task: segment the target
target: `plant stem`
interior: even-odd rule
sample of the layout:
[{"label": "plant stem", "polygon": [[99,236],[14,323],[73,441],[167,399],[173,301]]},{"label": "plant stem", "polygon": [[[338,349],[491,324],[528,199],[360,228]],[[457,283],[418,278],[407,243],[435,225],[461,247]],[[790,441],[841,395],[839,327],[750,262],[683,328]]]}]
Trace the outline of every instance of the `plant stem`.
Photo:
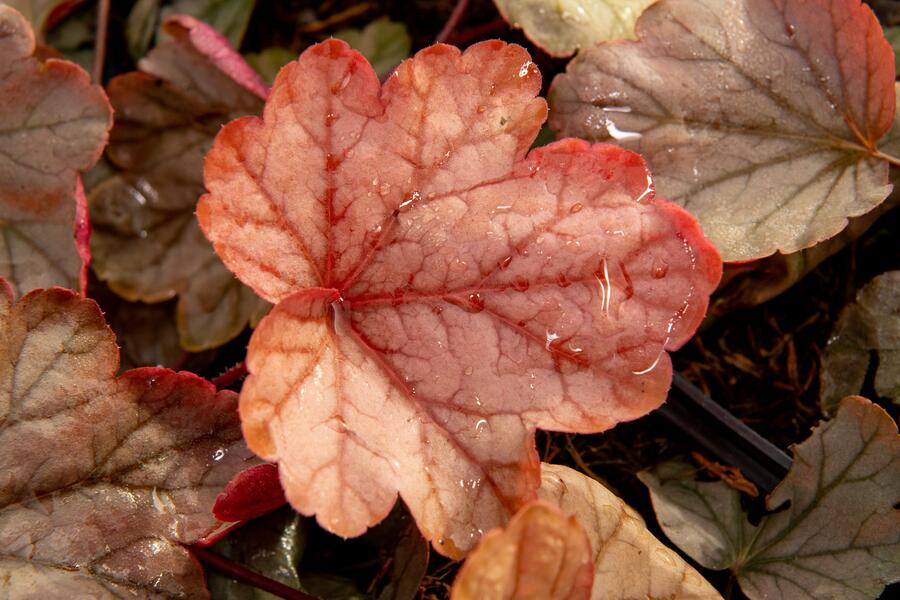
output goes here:
[{"label": "plant stem", "polygon": [[891,155],[886,154],[876,149],[872,154],[873,157],[881,159],[886,161],[891,165],[896,167],[900,167],[900,158],[895,157]]},{"label": "plant stem", "polygon": [[244,378],[248,373],[246,361],[243,361],[235,365],[211,380],[217,389],[218,391],[229,387],[238,381]]},{"label": "plant stem", "polygon": [[98,9],[95,46],[93,68],[92,74],[94,83],[102,85],[103,71],[105,60],[110,4],[110,0],[99,0],[98,5]]},{"label": "plant stem", "polygon": [[196,546],[186,546],[200,562],[240,582],[287,600],[319,600],[318,598],[283,584],[252,571],[228,559]]},{"label": "plant stem", "polygon": [[436,38],[434,43],[444,43],[458,25],[468,5],[468,0],[458,0],[451,14],[443,28]]}]

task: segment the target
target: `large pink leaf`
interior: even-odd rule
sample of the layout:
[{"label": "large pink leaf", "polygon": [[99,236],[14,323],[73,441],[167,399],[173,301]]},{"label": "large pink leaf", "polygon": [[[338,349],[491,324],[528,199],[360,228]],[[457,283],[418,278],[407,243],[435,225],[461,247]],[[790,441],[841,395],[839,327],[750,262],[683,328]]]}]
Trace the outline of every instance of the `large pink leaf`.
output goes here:
[{"label": "large pink leaf", "polygon": [[92,166],[102,150],[111,122],[111,109],[101,88],[90,84],[88,75],[74,63],[55,59],[41,60],[33,55],[35,48],[34,34],[25,18],[11,7],[0,5],[0,160],[0,276],[7,278],[18,295],[36,288],[59,285],[83,290],[86,282],[86,265],[89,261],[88,243],[89,228],[86,217],[84,193],[76,171]]},{"label": "large pink leaf", "polygon": [[206,161],[205,176],[209,193],[197,206],[201,225],[228,267],[266,299],[280,303],[255,331],[248,353],[249,376],[241,396],[242,422],[250,446],[263,457],[277,462],[291,504],[340,535],[356,536],[388,514],[399,492],[426,535],[442,553],[458,557],[534,495],[540,478],[533,437],[535,427],[578,432],[599,431],[646,413],[662,403],[671,377],[667,350],[681,346],[699,324],[722,267],[718,256],[687,212],[654,196],[645,164],[637,155],[612,147],[568,139],[525,155],[546,114],[538,73],[523,48],[493,41],[477,44],[465,52],[438,44],[402,64],[381,88],[371,67],[344,43],[332,40],[313,47],[279,73],[261,119],[247,116],[224,127]]},{"label": "large pink leaf", "polygon": [[217,495],[251,456],[242,440],[236,409],[236,394],[216,391],[211,384],[193,375],[156,368],[135,369],[116,378],[119,349],[96,304],[64,289],[32,291],[13,306],[10,294],[0,295],[0,475],[0,596],[12,598],[39,597],[207,597],[202,570],[181,544],[195,542],[212,534],[222,526],[211,513]]}]

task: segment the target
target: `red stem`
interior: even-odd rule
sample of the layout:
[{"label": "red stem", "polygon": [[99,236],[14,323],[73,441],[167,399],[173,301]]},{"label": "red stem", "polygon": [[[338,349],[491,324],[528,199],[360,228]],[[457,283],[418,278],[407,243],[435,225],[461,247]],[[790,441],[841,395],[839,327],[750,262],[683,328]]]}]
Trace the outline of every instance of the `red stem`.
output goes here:
[{"label": "red stem", "polygon": [[287,600],[320,600],[316,597],[305,593],[266,577],[248,569],[243,566],[228,559],[196,546],[187,546],[197,559],[204,564],[238,581]]},{"label": "red stem", "polygon": [[93,68],[92,72],[94,83],[102,84],[103,71],[105,60],[110,4],[109,0],[100,0],[98,4],[98,10]]},{"label": "red stem", "polygon": [[459,23],[468,5],[468,0],[457,0],[457,3],[443,28],[436,38],[434,43],[444,43]]},{"label": "red stem", "polygon": [[215,386],[218,391],[229,387],[238,381],[244,378],[248,373],[246,362],[244,361],[235,365],[213,379],[211,381]]},{"label": "red stem", "polygon": [[508,29],[508,24],[503,18],[471,27],[450,36],[449,41],[455,45],[460,46],[467,45],[474,40],[486,37],[493,37],[502,32]]}]

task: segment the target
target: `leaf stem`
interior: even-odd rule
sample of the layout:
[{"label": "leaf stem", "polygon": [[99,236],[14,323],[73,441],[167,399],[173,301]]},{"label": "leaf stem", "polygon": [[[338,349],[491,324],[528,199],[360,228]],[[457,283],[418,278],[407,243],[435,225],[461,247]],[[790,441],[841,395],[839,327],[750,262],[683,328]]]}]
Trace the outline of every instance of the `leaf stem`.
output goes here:
[{"label": "leaf stem", "polygon": [[876,158],[881,159],[887,162],[891,165],[896,167],[900,167],[900,158],[898,158],[888,154],[886,154],[876,149],[871,155]]},{"label": "leaf stem", "polygon": [[248,373],[246,361],[243,361],[227,369],[227,370],[211,380],[211,381],[218,391],[229,387],[238,381],[244,378]]},{"label": "leaf stem", "polygon": [[287,600],[320,600],[316,597],[295,589],[250,570],[243,566],[231,560],[196,546],[186,546],[200,562],[240,582]]},{"label": "leaf stem", "polygon": [[459,23],[468,5],[468,0],[458,0],[451,14],[443,28],[435,39],[435,43],[442,43],[446,41]]},{"label": "leaf stem", "polygon": [[92,74],[94,83],[102,85],[103,71],[105,61],[110,4],[110,0],[99,0],[98,5],[94,58]]}]

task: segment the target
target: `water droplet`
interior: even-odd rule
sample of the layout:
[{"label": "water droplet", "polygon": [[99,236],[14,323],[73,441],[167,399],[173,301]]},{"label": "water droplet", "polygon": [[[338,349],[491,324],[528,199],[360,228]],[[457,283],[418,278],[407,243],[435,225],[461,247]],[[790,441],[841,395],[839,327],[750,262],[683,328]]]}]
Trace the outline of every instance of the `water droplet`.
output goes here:
[{"label": "water droplet", "polygon": [[477,438],[485,431],[488,426],[488,421],[485,419],[479,419],[475,425],[475,432]]},{"label": "water droplet", "polygon": [[575,203],[570,209],[570,213],[574,214],[579,212],[583,209],[583,205],[580,203]]},{"label": "water droplet", "polygon": [[340,160],[329,152],[326,156],[326,166],[325,164],[327,170],[331,171],[335,170],[340,163]]},{"label": "water droplet", "polygon": [[473,367],[469,366],[467,366],[464,370],[464,374],[468,376],[468,375],[472,375],[473,371]]},{"label": "water droplet", "polygon": [[653,277],[657,279],[663,278],[667,275],[669,267],[668,263],[664,261],[659,261],[654,265],[653,272]]},{"label": "water droplet", "polygon": [[504,270],[509,266],[513,259],[512,256],[506,256],[505,258],[501,259],[498,263],[498,268],[502,270]]},{"label": "water droplet", "polygon": [[556,332],[552,332],[548,330],[545,333],[545,349],[549,351],[554,343],[558,340],[560,336]]},{"label": "water droplet", "polygon": [[530,282],[526,277],[522,276],[517,276],[513,282],[513,289],[520,292],[524,292],[528,290],[530,286]]},{"label": "water droplet", "polygon": [[438,305],[434,305],[436,306],[432,306],[431,311],[434,315],[439,315],[443,312],[443,308]]},{"label": "water droplet", "polygon": [[562,288],[566,288],[570,286],[572,282],[569,279],[565,273],[560,273],[557,277],[557,284]]},{"label": "water droplet", "polygon": [[212,457],[213,461],[218,461],[222,460],[225,456],[226,452],[224,448],[217,448],[213,453]]},{"label": "water droplet", "polygon": [[333,113],[327,113],[324,120],[326,127],[331,127],[334,123],[339,117]]},{"label": "water droplet", "polygon": [[526,77],[529,73],[533,66],[534,68],[534,63],[530,61],[523,63],[517,75],[521,78]]},{"label": "water droplet", "polygon": [[470,307],[470,312],[481,312],[484,308],[484,300],[480,293],[476,292],[469,295],[468,300]]},{"label": "water droplet", "polygon": [[477,112],[480,114],[484,113],[486,110],[486,106],[482,105],[481,105],[477,107]]}]

